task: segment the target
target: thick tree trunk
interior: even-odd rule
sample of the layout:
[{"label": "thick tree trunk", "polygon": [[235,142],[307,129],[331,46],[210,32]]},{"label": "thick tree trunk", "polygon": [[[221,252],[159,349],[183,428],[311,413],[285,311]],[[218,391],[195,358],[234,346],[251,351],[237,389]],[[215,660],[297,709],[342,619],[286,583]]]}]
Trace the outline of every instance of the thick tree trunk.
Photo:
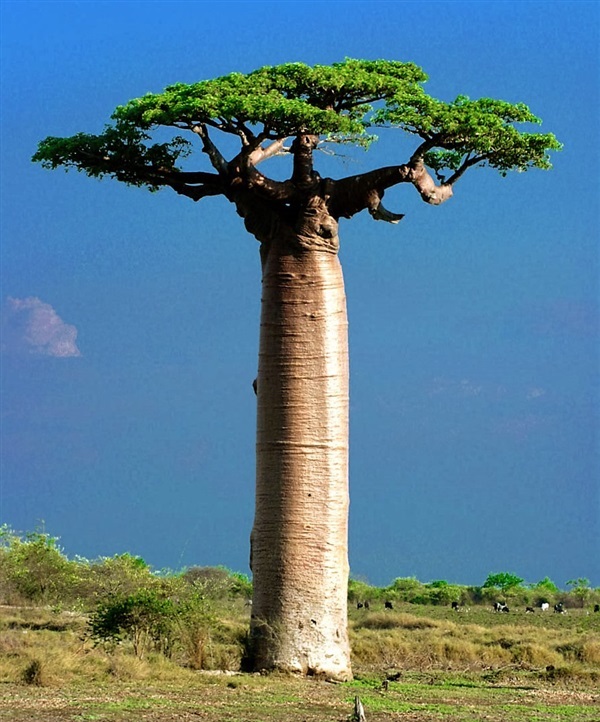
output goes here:
[{"label": "thick tree trunk", "polygon": [[302,247],[302,231],[297,238],[300,244],[272,241],[263,257],[263,285],[258,380],[256,512],[251,544],[251,563],[254,585],[249,657],[252,669],[275,669],[342,679],[351,678],[347,624],[348,420],[348,367],[346,303],[341,268],[337,254],[337,223],[333,242],[318,237],[314,247]]}]

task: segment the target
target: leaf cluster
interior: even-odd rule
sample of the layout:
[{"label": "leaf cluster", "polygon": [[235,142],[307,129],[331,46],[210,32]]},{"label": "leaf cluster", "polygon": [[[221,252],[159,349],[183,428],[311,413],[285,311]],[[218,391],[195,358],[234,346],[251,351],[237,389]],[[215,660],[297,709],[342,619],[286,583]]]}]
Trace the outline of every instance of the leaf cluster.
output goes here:
[{"label": "leaf cluster", "polygon": [[[378,127],[397,128],[420,138],[420,144],[410,162],[423,162],[439,175],[444,169],[453,172],[451,183],[472,165],[489,165],[504,174],[510,170],[522,171],[533,167],[550,169],[549,152],[562,148],[554,135],[520,131],[516,125],[538,125],[541,121],[524,105],[486,98],[472,100],[463,95],[448,103],[429,96],[422,87],[427,78],[421,67],[400,61],[347,59],[336,64],[310,66],[299,62],[263,67],[247,74],[237,72],[191,84],[175,83],[160,93],[149,93],[116,108],[111,118],[113,122],[99,135],[80,133],[68,138],[49,137],[42,141],[32,159],[47,168],[75,168],[93,177],[109,176],[126,183],[156,189],[165,184],[175,188],[182,179],[180,161],[191,153],[192,145],[178,132],[194,133],[203,140],[203,150],[213,157],[213,164],[221,173],[226,162],[214,164],[215,147],[206,134],[214,129],[238,137],[241,151],[249,153],[267,143],[305,134],[313,135],[338,143],[350,143],[366,148],[376,137],[371,131]],[[169,142],[154,143],[150,132],[163,126],[177,133]],[[198,182],[213,183],[209,177]],[[215,185],[213,192],[223,192]]]},{"label": "leaf cluster", "polygon": [[366,130],[369,126],[368,116],[373,102],[404,95],[427,78],[415,64],[384,60],[372,61],[347,59],[329,66],[311,66],[301,63],[291,63],[261,68],[248,74],[236,73],[192,84],[174,84],[159,94],[148,94],[116,109],[113,119],[147,129],[159,125],[170,126],[208,124],[230,133],[253,137],[252,127],[260,124],[264,138],[277,138],[294,136],[302,133],[334,136],[339,139],[367,145],[372,138]]},{"label": "leaf cluster", "polygon": [[506,592],[511,589],[518,587],[525,581],[516,575],[508,572],[502,572],[498,573],[493,573],[489,574],[481,588],[497,588],[504,592]]},{"label": "leaf cluster", "polygon": [[117,122],[114,126],[107,125],[103,133],[99,135],[80,133],[66,138],[48,137],[39,143],[38,149],[32,158],[33,162],[40,162],[44,168],[53,169],[62,166],[84,172],[91,177],[112,177],[129,185],[146,185],[151,190],[157,190],[159,186],[157,173],[174,170],[179,159],[190,154],[190,143],[179,135],[165,143],[149,143],[152,137],[139,128],[130,123]]}]

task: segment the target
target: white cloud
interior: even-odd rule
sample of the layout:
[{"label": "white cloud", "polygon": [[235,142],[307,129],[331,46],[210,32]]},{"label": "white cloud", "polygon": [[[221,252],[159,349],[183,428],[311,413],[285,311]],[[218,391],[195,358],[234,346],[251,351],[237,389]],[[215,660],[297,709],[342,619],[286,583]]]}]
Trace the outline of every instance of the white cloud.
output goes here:
[{"label": "white cloud", "polygon": [[546,390],[543,388],[535,387],[527,390],[526,398],[529,400],[543,396],[546,394]]},{"label": "white cloud", "polygon": [[442,377],[435,377],[432,381],[429,391],[429,396],[446,395],[454,397],[467,397],[478,396],[482,393],[483,386],[479,384],[475,383],[468,379],[455,380]]},{"label": "white cloud", "polygon": [[42,355],[60,358],[77,357],[82,356],[76,344],[77,332],[76,327],[63,321],[58,315],[51,305],[42,301],[36,297],[29,297],[22,299],[8,297],[7,302],[7,308],[4,315],[3,332],[3,349],[12,352],[26,352],[37,355]]}]

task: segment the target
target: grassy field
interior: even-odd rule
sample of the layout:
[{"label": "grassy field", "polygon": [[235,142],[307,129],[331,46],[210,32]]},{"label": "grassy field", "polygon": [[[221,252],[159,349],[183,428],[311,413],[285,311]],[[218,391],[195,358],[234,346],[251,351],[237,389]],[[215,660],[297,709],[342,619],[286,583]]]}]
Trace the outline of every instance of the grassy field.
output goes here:
[{"label": "grassy field", "polygon": [[485,606],[454,613],[448,606],[399,605],[392,611],[351,609],[350,622],[355,680],[344,684],[276,675],[252,675],[237,673],[239,629],[246,623],[249,611],[239,599],[224,611],[223,632],[209,640],[209,658],[218,669],[196,671],[182,664],[181,659],[150,652],[140,660],[125,643],[112,648],[94,647],[87,634],[87,618],[83,615],[39,608],[5,607],[0,610],[0,720],[8,722],[59,722],[92,720],[168,722],[202,720],[209,722],[346,722],[352,718],[356,695],[363,703],[367,722],[390,720],[417,722],[428,720],[507,722],[600,722],[600,614],[574,609],[563,615],[511,609],[511,614],[497,614]]}]

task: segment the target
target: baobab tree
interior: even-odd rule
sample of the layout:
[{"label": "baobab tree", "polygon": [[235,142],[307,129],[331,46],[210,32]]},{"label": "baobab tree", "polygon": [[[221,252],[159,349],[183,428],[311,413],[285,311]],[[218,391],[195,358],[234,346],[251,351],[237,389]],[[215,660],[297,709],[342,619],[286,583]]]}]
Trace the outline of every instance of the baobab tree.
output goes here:
[{"label": "baobab tree", "polygon": [[[426,74],[412,62],[348,60],[325,67],[291,63],[189,84],[176,84],[118,106],[102,134],[43,139],[33,159],[48,168],[74,168],[93,177],[109,177],[154,191],[167,187],[194,201],[221,194],[232,203],[248,230],[260,243],[262,294],[257,392],[256,502],[250,552],[254,594],[247,663],[251,669],[278,669],[345,679],[352,676],[347,632],[348,408],[348,359],[346,306],[339,252],[338,221],[366,210],[375,219],[397,224],[403,216],[386,209],[381,202],[387,189],[402,183],[411,185],[426,203],[435,206],[451,198],[456,182],[473,166],[488,166],[501,172],[551,168],[548,153],[561,147],[553,135],[517,130],[540,122],[525,105],[460,96],[452,102],[437,101],[423,90]],[[324,144],[353,144],[367,148],[374,139],[371,128],[396,128],[414,137],[414,150],[405,162],[338,179],[323,177],[314,168],[315,152]],[[280,156],[290,160],[286,180],[264,174],[259,166]],[[204,170],[190,165],[196,147],[206,155]],[[229,135],[237,140],[233,156],[227,158],[222,141]]]}]

